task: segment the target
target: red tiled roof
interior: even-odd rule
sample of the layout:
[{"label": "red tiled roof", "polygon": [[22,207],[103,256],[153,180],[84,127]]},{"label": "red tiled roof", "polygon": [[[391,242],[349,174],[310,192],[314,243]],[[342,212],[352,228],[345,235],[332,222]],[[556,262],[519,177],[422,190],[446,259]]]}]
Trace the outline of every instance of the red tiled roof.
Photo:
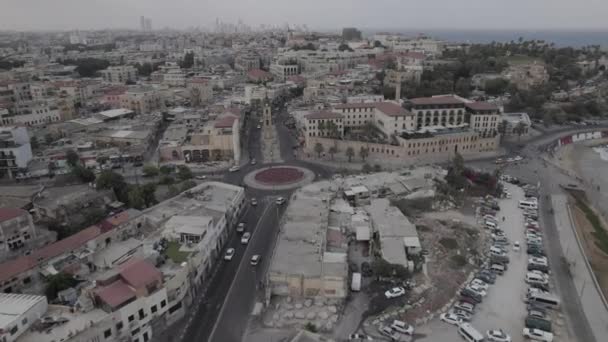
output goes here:
[{"label": "red tiled roof", "polygon": [[473,110],[489,110],[498,111],[498,106],[492,103],[486,102],[473,102],[471,103],[466,103],[465,106]]},{"label": "red tiled roof", "polygon": [[341,114],[329,111],[317,111],[304,116],[307,119],[340,119],[344,117]]},{"label": "red tiled roof", "polygon": [[3,222],[18,217],[27,213],[28,212],[23,209],[17,208],[0,208],[0,222]]},{"label": "red tiled roof", "polygon": [[374,103],[375,107],[380,111],[385,114],[389,116],[403,116],[412,115],[412,114],[399,105],[395,103],[389,102],[376,102],[378,103]]},{"label": "red tiled roof", "polygon": [[225,111],[228,113],[233,114],[238,117],[239,116],[241,115],[241,109],[236,107],[230,107]]},{"label": "red tiled roof", "polygon": [[27,256],[23,256],[17,259],[5,262],[0,264],[0,282],[5,281],[19,274],[37,266],[38,264],[46,261],[49,259],[76,249],[99,235],[101,231],[99,227],[96,225],[87,228],[73,235],[66,238],[45,246],[37,250],[33,251],[33,253]]},{"label": "red tiled roof", "polygon": [[133,258],[125,263],[121,268],[120,275],[124,281],[132,287],[137,289],[140,288],[145,287],[156,282],[162,282],[162,274],[156,267],[145,260],[138,258]]},{"label": "red tiled roof", "polygon": [[129,211],[123,211],[119,213],[105,219],[104,222],[107,222],[113,226],[118,226],[126,222],[128,222],[130,218]]},{"label": "red tiled roof", "polygon": [[288,80],[298,84],[305,84],[307,79],[302,76],[298,75],[294,75],[289,77],[288,77],[287,81]]},{"label": "red tiled roof", "polygon": [[193,77],[188,80],[189,83],[193,83],[206,84],[208,83],[208,79],[201,77]]},{"label": "red tiled roof", "polygon": [[238,117],[236,117],[232,115],[225,115],[217,120],[214,125],[215,128],[232,128],[234,123],[237,118]]},{"label": "red tiled roof", "polygon": [[344,109],[363,108],[375,108],[375,104],[373,103],[368,103],[362,102],[360,103],[348,103],[337,105],[333,108],[340,109]]},{"label": "red tiled roof", "polygon": [[447,96],[438,96],[430,97],[414,98],[409,101],[415,105],[436,105],[459,104],[463,104],[463,101],[453,96],[449,95]]},{"label": "red tiled roof", "polygon": [[424,53],[408,51],[409,52],[404,52],[399,54],[399,56],[411,58],[416,59],[425,59],[426,57]]},{"label": "red tiled roof", "polygon": [[249,78],[256,79],[269,79],[273,77],[271,73],[265,71],[260,69],[251,69],[247,74]]},{"label": "red tiled roof", "polygon": [[124,282],[122,280],[118,280],[107,286],[96,289],[95,292],[100,299],[111,307],[115,308],[126,302],[130,300],[136,296],[135,292]]}]

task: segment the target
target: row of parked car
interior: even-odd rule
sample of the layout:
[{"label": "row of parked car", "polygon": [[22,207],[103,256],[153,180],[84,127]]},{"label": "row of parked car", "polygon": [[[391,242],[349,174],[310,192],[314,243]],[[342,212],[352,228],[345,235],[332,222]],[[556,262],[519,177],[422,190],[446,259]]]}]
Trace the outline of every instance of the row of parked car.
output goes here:
[{"label": "row of parked car", "polygon": [[488,255],[488,262],[485,267],[478,272],[475,277],[466,287],[461,290],[459,301],[454,304],[450,310],[440,316],[440,320],[449,324],[458,326],[458,333],[466,340],[470,342],[486,341],[499,342],[511,342],[511,336],[502,329],[495,329],[487,330],[484,335],[479,332],[469,323],[472,319],[477,305],[479,305],[490,290],[491,285],[495,283],[498,277],[502,275],[506,272],[510,260],[508,254],[508,246],[510,243],[499,224],[500,220],[495,216],[500,209],[497,200],[491,197],[485,197],[480,204],[480,211],[482,214],[483,227],[491,233],[492,244],[489,248]]},{"label": "row of parked car", "polygon": [[525,327],[523,330],[523,336],[534,341],[552,342],[554,338],[549,310],[559,306],[559,300],[549,292],[550,271],[548,259],[545,253],[543,245],[543,237],[541,227],[538,221],[539,214],[538,191],[535,187],[527,185],[523,187],[526,196],[525,200],[519,202],[519,206],[524,217],[524,225],[526,241],[526,251],[528,256],[527,271],[524,281],[527,283],[529,287],[524,299],[527,304],[527,315],[525,319]]}]

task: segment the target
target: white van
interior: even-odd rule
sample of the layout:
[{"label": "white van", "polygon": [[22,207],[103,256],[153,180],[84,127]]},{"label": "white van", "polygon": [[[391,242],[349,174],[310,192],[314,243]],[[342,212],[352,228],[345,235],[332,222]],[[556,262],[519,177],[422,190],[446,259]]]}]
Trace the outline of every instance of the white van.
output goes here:
[{"label": "white van", "polygon": [[559,299],[558,299],[550,294],[548,293],[539,292],[535,293],[531,293],[528,297],[527,302],[532,304],[536,303],[541,304],[544,306],[554,308],[558,308],[560,303]]},{"label": "white van", "polygon": [[497,229],[498,225],[494,222],[490,220],[485,220],[485,225],[487,229]]},{"label": "white van", "polygon": [[462,323],[459,327],[458,331],[461,336],[466,340],[470,342],[483,342],[484,340],[484,336],[470,324],[468,323]]},{"label": "white van", "polygon": [[526,283],[536,284],[547,285],[548,281],[547,277],[535,272],[528,272],[526,275],[525,279]]},{"label": "white van", "polygon": [[519,203],[518,207],[522,209],[531,209],[536,210],[538,209],[538,205],[536,201],[530,201],[520,200]]}]

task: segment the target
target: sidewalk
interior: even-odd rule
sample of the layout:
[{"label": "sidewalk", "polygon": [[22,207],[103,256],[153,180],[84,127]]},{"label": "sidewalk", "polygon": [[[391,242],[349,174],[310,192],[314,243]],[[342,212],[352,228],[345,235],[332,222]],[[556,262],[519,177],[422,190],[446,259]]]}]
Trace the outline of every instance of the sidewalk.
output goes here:
[{"label": "sidewalk", "polygon": [[[566,195],[552,195],[551,199],[554,212],[556,226],[559,233],[559,239],[566,259],[569,263],[573,281],[577,291],[581,305],[593,334],[598,342],[605,341],[608,334],[608,307],[605,306],[603,298],[597,287],[592,271],[588,264],[583,251],[580,247],[571,217]],[[552,262],[559,262],[561,261],[555,260]]]}]

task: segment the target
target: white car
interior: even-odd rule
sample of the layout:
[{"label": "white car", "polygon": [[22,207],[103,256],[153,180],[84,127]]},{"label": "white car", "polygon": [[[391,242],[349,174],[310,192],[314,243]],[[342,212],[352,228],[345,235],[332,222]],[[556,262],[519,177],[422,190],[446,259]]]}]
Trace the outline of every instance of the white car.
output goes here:
[{"label": "white car", "polygon": [[200,180],[204,180],[208,177],[205,175],[199,175],[195,177],[196,179]]},{"label": "white car", "polygon": [[349,335],[349,341],[373,341],[373,338],[367,335],[363,334],[356,333],[354,334]]},{"label": "white car", "polygon": [[250,202],[252,206],[257,206],[258,203],[256,198],[252,198]]},{"label": "white car", "polygon": [[235,249],[233,248],[229,248],[228,250],[227,248],[224,258],[224,260],[228,261],[232,260],[232,259],[235,254]]},{"label": "white car", "polygon": [[470,284],[465,288],[476,293],[483,297],[487,296],[487,292],[480,286],[472,284]]},{"label": "white car", "polygon": [[240,167],[236,165],[234,167],[233,165],[230,169],[229,167],[229,172],[236,172],[240,170]]},{"label": "white car", "polygon": [[245,232],[241,238],[241,244],[247,244],[249,242],[251,235],[249,232]]},{"label": "white car", "polygon": [[257,125],[257,129],[261,129],[261,125]]},{"label": "white car", "polygon": [[398,332],[409,335],[413,335],[414,331],[414,327],[402,321],[398,320],[394,320],[391,326],[392,329]]},{"label": "white car", "polygon": [[462,323],[462,322],[463,321],[454,314],[450,313],[444,313],[440,315],[440,320],[449,324],[458,326],[459,325]]},{"label": "white car", "polygon": [[253,266],[257,265],[261,259],[261,256],[256,254],[257,255],[253,255],[250,261],[250,264]]},{"label": "white car", "polygon": [[450,314],[452,314],[458,317],[458,319],[462,320],[464,322],[468,322],[472,319],[473,315],[470,313],[466,311],[462,310],[453,309],[447,312]]},{"label": "white car", "polygon": [[493,330],[489,330],[485,333],[489,341],[496,342],[511,342],[511,337],[507,334],[501,329],[497,329]]},{"label": "white car", "polygon": [[255,158],[251,160],[250,163],[251,165],[255,165],[257,163]]},{"label": "white car", "polygon": [[281,205],[285,203],[285,198],[283,197],[278,197],[276,200],[276,204],[279,205]]},{"label": "white car", "polygon": [[543,331],[538,329],[534,329],[524,328],[523,331],[523,336],[534,341],[551,342],[553,341],[553,335],[552,333]]},{"label": "white car", "polygon": [[242,223],[239,223],[236,229],[237,232],[240,233],[244,233],[245,229],[245,223],[241,222]]},{"label": "white car", "polygon": [[394,298],[399,297],[405,295],[405,289],[402,287],[395,287],[391,289],[386,291],[385,294],[386,298]]},{"label": "white car", "polygon": [[489,285],[480,279],[476,278],[472,280],[470,284],[473,285],[477,286],[481,288],[485,291],[487,291],[489,287]]},{"label": "white car", "polygon": [[513,244],[513,250],[515,251],[519,251],[520,249],[520,243],[519,241],[515,241]]}]

